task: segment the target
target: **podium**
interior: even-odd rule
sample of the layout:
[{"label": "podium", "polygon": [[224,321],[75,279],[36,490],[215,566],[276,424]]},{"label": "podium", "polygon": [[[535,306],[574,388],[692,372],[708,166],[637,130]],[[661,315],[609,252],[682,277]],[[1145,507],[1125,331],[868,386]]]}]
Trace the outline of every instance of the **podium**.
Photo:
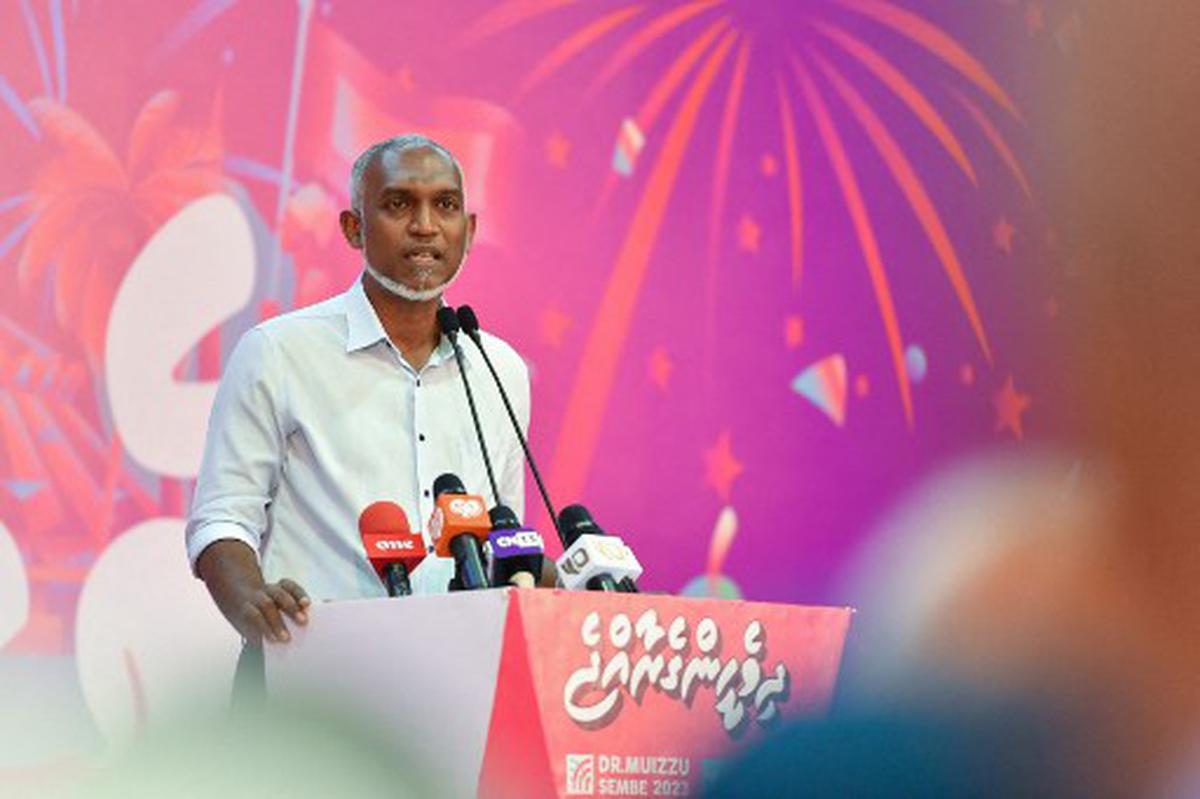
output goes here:
[{"label": "podium", "polygon": [[805,607],[659,595],[506,588],[441,595],[337,602],[312,607],[308,626],[294,629],[292,644],[267,647],[267,686],[272,702],[317,695],[385,730],[408,755],[435,774],[442,795],[470,797],[663,796],[699,795],[728,759],[782,721],[824,711],[832,695],[851,613],[848,608]]}]

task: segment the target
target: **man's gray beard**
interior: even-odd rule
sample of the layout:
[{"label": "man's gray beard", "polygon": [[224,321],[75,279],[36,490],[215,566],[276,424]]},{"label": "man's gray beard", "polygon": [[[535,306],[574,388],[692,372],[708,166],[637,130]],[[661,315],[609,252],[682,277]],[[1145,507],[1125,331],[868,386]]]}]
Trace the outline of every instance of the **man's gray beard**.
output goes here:
[{"label": "man's gray beard", "polygon": [[424,302],[439,298],[452,284],[461,273],[465,262],[465,253],[464,260],[450,277],[440,285],[428,289],[420,290],[414,289],[382,274],[368,263],[364,261],[365,270],[382,288],[394,295],[413,302]]}]

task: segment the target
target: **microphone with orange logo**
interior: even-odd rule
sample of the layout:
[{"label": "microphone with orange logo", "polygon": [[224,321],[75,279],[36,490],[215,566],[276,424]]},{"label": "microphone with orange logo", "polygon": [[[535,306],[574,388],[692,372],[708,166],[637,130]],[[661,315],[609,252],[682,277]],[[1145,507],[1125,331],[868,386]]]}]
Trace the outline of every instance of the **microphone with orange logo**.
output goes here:
[{"label": "microphone with orange logo", "polygon": [[426,556],[427,552],[422,536],[412,531],[404,511],[398,504],[388,501],[376,501],[363,510],[359,518],[359,530],[369,562],[386,587],[389,596],[406,596],[412,593],[409,575]]},{"label": "microphone with orange logo", "polygon": [[454,558],[455,576],[450,584],[450,590],[473,590],[490,587],[483,560],[482,547],[493,527],[483,497],[468,494],[460,479],[452,473],[444,473],[437,478],[433,485],[435,508],[429,522],[429,531],[438,556]]}]

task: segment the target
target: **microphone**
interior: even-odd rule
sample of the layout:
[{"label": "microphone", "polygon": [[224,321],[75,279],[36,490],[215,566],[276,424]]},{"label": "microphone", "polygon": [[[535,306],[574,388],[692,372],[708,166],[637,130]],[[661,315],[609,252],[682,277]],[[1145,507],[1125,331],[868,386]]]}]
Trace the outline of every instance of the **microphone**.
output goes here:
[{"label": "microphone", "polygon": [[482,545],[491,533],[491,524],[483,497],[468,494],[459,477],[451,473],[444,473],[434,481],[435,508],[429,523],[431,537],[435,538],[435,552],[442,557],[452,557],[455,562],[455,576],[450,585],[450,590],[473,590],[490,587],[482,556]]},{"label": "microphone", "polygon": [[558,518],[527,442],[506,391],[494,366],[483,345],[479,331],[480,327],[478,319],[473,309],[468,305],[461,305],[457,311],[457,318],[461,329],[473,341],[483,358],[497,388],[506,411],[535,481],[556,533],[566,546],[561,530],[558,525]]},{"label": "microphone", "polygon": [[496,483],[491,462],[482,430],[474,398],[465,369],[462,351],[457,342],[457,336],[460,326],[454,308],[444,305],[437,310],[437,321],[442,332],[451,343],[468,401],[471,416],[479,443],[490,487],[497,505],[501,502]]},{"label": "microphone", "polygon": [[[580,535],[587,534],[602,536],[609,535],[595,521],[588,510],[584,506],[576,504],[564,508],[559,520],[564,532],[573,539]],[[617,581],[617,591],[628,593],[639,593],[634,578],[636,576],[625,576]]]},{"label": "microphone", "polygon": [[499,505],[488,511],[493,527],[488,539],[489,561],[489,578],[493,586],[508,584],[530,588],[534,587],[542,571],[544,550],[544,543],[541,535],[532,529],[521,525],[512,509],[504,505]]},{"label": "microphone", "polygon": [[594,591],[623,591],[622,583],[630,584],[642,574],[642,568],[633,553],[620,538],[606,534],[593,520],[590,513],[581,505],[570,505],[563,509],[559,518],[559,529],[563,532],[565,552],[557,563],[559,578],[564,587],[573,590],[583,588]]},{"label": "microphone", "polygon": [[426,556],[427,552],[422,535],[411,531],[406,515],[398,504],[388,501],[377,501],[367,506],[359,516],[359,530],[369,562],[384,584],[390,597],[411,595],[412,591],[408,576]]}]

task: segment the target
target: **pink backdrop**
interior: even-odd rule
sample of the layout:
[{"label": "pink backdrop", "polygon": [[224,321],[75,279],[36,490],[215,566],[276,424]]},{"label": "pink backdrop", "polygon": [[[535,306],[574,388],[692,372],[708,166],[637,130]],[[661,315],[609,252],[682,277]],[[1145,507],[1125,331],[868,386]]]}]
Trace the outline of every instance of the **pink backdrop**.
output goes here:
[{"label": "pink backdrop", "polygon": [[[791,0],[412,2],[177,0],[148,4],[70,0],[16,0],[0,5],[0,268],[0,584],[0,644],[10,655],[88,650],[125,606],[103,592],[160,571],[186,602],[205,602],[182,566],[181,530],[211,395],[227,350],[255,320],[344,290],[359,268],[335,230],[350,161],[370,141],[414,129],[442,140],[463,159],[482,237],[450,301],[473,303],[485,323],[525,355],[534,376],[533,444],[558,505],[579,500],[637,549],[649,589],[742,595],[764,601],[855,601],[837,593],[838,571],[897,493],[950,457],[985,446],[1014,446],[1055,431],[1056,325],[1064,278],[1053,230],[1039,208],[1037,75],[1071,56],[1080,17],[1068,8],[1010,1]],[[155,546],[116,546],[132,527]]]}]

